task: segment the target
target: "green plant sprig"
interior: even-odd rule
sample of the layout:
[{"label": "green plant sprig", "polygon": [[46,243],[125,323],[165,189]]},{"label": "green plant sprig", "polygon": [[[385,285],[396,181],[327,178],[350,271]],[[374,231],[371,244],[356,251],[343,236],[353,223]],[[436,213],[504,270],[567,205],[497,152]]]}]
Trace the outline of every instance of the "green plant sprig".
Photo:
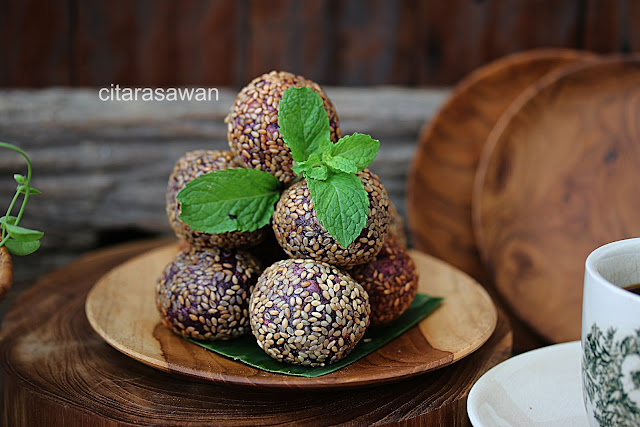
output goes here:
[{"label": "green plant sprig", "polygon": [[[27,166],[27,176],[19,174],[14,174],[14,178],[17,183],[16,191],[4,216],[0,218],[0,247],[5,246],[11,254],[21,256],[30,254],[36,251],[40,246],[40,239],[45,233],[19,226],[20,221],[25,211],[26,205],[30,195],[40,194],[40,191],[31,187],[32,169],[32,165],[28,156],[23,150],[16,146],[8,143],[0,142],[0,148],[4,148],[9,149],[18,153],[26,160]],[[22,203],[16,217],[11,215],[21,194],[23,196]]]},{"label": "green plant sprig", "polygon": [[[369,201],[367,193],[357,173],[365,169],[376,158],[380,143],[368,135],[356,133],[342,138],[334,145],[331,140],[329,119],[320,96],[309,87],[287,88],[279,105],[278,119],[279,129],[285,143],[290,150],[294,161],[293,171],[299,176],[293,182],[306,178],[316,215],[324,227],[342,246],[347,247],[356,239],[365,226],[368,217]],[[182,204],[180,219],[195,230],[211,233],[238,231],[253,231],[269,224],[282,189],[280,182],[268,172],[241,168],[213,172],[205,174],[188,183],[178,194],[177,199]]]}]

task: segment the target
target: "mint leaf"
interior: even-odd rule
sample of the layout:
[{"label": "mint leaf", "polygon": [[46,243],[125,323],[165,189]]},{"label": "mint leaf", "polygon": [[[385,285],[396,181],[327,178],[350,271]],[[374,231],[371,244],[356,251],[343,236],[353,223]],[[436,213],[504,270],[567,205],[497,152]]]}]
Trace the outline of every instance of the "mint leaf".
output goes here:
[{"label": "mint leaf", "polygon": [[14,255],[21,256],[25,256],[30,254],[36,251],[40,246],[40,241],[36,240],[37,241],[23,242],[10,239],[5,242],[6,248]]},{"label": "mint leaf", "polygon": [[19,184],[24,184],[26,183],[26,179],[23,175],[19,174],[14,174],[14,180]]},{"label": "mint leaf", "polygon": [[322,98],[310,88],[306,87],[290,88],[286,90],[279,104],[278,121],[280,132],[287,146],[291,151],[294,161],[298,163],[308,160],[312,153],[321,154],[324,146],[332,145],[330,141],[330,128],[328,115],[323,106]]},{"label": "mint leaf", "polygon": [[353,174],[337,173],[331,175],[324,181],[313,179],[307,180],[310,193],[318,219],[329,233],[346,249],[358,236],[366,224],[368,216],[369,201],[367,193],[359,177]]},{"label": "mint leaf", "polygon": [[205,174],[188,183],[180,192],[177,197],[178,201],[182,203],[180,219],[195,230],[211,233],[219,233],[235,231],[254,231],[268,224],[274,211],[274,205],[280,197],[280,181],[269,173],[255,169],[249,169],[239,168],[222,170]]},{"label": "mint leaf", "polygon": [[351,173],[354,174],[358,171],[358,169],[354,161],[350,159],[340,156],[333,157],[328,155],[326,159],[326,164],[332,169],[337,172]]},{"label": "mint leaf", "polygon": [[310,179],[308,178],[319,180],[326,180],[328,177],[328,170],[326,166],[322,164],[319,164],[312,167],[305,169],[305,178]]},{"label": "mint leaf", "polygon": [[335,144],[331,145],[329,153],[334,157],[342,157],[350,160],[356,164],[357,171],[361,171],[368,167],[370,163],[374,160],[379,150],[380,142],[365,134],[354,133],[353,135],[346,136],[342,138]]},{"label": "mint leaf", "polygon": [[8,234],[14,239],[21,242],[30,242],[35,241],[41,238],[45,233],[35,230],[33,230],[19,226],[14,225],[7,222],[5,222],[5,228]]}]

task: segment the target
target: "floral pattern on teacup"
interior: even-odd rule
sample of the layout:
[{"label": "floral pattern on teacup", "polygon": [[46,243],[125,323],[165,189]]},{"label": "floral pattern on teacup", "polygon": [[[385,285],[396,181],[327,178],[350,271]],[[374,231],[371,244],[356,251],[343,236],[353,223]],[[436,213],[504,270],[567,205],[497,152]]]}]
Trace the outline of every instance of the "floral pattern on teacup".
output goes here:
[{"label": "floral pattern on teacup", "polygon": [[605,333],[594,323],[583,344],[582,382],[585,393],[584,398],[587,405],[592,407],[594,417],[601,426],[640,426],[640,329],[636,330],[636,334],[629,335],[621,339],[616,339],[616,329],[610,327]]}]

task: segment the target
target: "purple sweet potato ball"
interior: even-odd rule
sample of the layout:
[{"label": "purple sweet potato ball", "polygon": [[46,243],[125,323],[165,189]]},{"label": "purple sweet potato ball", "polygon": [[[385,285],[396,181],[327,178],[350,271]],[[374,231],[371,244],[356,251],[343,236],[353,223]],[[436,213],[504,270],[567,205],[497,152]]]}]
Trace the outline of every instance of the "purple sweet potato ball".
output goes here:
[{"label": "purple sweet potato ball", "polygon": [[276,206],[272,221],[272,227],[278,241],[287,254],[294,258],[308,258],[332,264],[340,267],[347,268],[370,261],[377,254],[385,240],[388,232],[390,216],[389,211],[389,197],[387,192],[376,175],[366,169],[358,174],[367,192],[370,203],[367,222],[359,236],[345,249],[325,228],[317,217],[307,184],[305,180],[298,182],[284,191]]},{"label": "purple sweet potato ball", "polygon": [[365,264],[359,265],[348,271],[352,278],[362,285],[369,295],[372,310],[371,317],[371,326],[381,326],[393,322],[409,308],[415,297],[418,285],[418,273],[414,263],[407,251],[392,237],[387,239],[382,248],[373,260]]},{"label": "purple sweet potato ball", "polygon": [[279,361],[308,366],[320,366],[337,361],[348,355],[362,337],[369,323],[370,306],[367,294],[361,285],[332,265],[308,259],[290,259],[279,261],[267,268],[259,278],[250,300],[250,322],[252,331],[260,347],[270,356]]},{"label": "purple sweet potato ball", "polygon": [[238,231],[215,234],[216,233],[206,233],[194,230],[180,219],[181,205],[177,198],[178,193],[184,188],[187,183],[206,173],[237,167],[233,162],[233,155],[230,151],[210,150],[198,150],[184,154],[178,161],[169,178],[166,196],[166,211],[170,225],[178,238],[184,240],[197,247],[211,247],[215,246],[231,248],[247,248],[259,244],[264,238],[265,230],[261,229],[251,232],[244,232]]},{"label": "purple sweet potato ball", "polygon": [[273,71],[256,78],[240,91],[230,113],[225,120],[228,126],[228,140],[231,151],[235,154],[237,163],[244,167],[249,167],[269,172],[285,183],[291,181],[295,176],[292,169],[293,161],[289,148],[285,144],[279,131],[278,119],[279,103],[285,91],[291,87],[309,87],[319,94],[322,100],[329,119],[331,134],[331,140],[335,143],[340,137],[339,121],[335,108],[322,88],[317,84],[303,77],[286,72],[279,72]]},{"label": "purple sweet potato ball", "polygon": [[185,247],[177,255],[173,261],[166,266],[156,286],[156,303],[162,317],[163,324],[177,333],[190,338],[202,340],[228,339],[248,333],[250,329],[248,311],[250,295],[261,271],[254,257],[246,252],[234,249]]}]

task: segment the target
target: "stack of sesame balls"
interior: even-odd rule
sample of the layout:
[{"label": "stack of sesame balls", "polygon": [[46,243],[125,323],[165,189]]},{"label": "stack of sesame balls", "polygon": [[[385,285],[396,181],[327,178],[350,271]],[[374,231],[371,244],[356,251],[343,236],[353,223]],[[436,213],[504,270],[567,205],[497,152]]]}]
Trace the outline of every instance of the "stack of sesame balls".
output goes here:
[{"label": "stack of sesame balls", "polygon": [[[166,198],[166,209],[169,222],[177,237],[186,242],[174,260],[165,268],[156,288],[156,301],[164,325],[189,338],[204,340],[228,339],[252,332],[261,348],[276,360],[308,366],[320,366],[342,359],[353,349],[368,328],[391,323],[408,309],[416,294],[418,278],[415,267],[405,248],[401,221],[378,177],[367,169],[358,173],[369,197],[369,217],[360,235],[346,248],[330,235],[317,218],[306,180],[294,182],[293,159],[279,132],[278,119],[279,102],[288,87],[309,87],[320,95],[330,123],[331,139],[335,144],[340,137],[339,121],[335,108],[323,90],[314,82],[290,73],[274,71],[256,78],[241,90],[227,119],[230,151],[202,150],[186,153],[176,164],[170,176]],[[252,232],[233,232],[213,234],[193,230],[179,219],[181,206],[175,197],[187,183],[208,172],[238,167],[259,169],[270,173],[289,186],[283,192],[276,206],[271,225]]]}]

